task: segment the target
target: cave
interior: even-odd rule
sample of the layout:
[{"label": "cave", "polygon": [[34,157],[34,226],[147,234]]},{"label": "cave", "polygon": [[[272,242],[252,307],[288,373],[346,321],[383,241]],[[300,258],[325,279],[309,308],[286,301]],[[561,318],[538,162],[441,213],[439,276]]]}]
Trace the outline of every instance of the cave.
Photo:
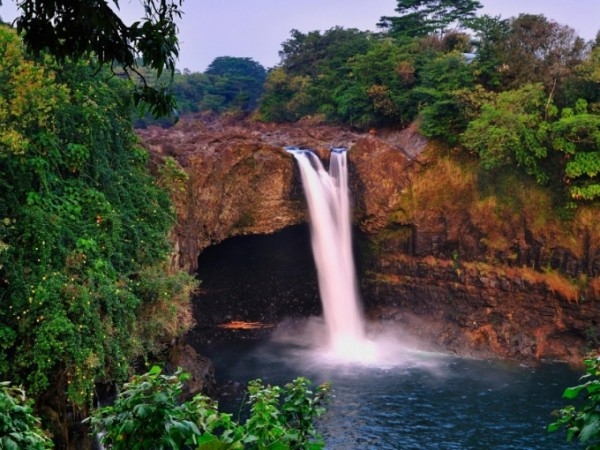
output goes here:
[{"label": "cave", "polygon": [[227,330],[222,325],[234,322],[255,323],[261,325],[251,330],[234,330],[235,338],[243,337],[254,338],[267,333],[278,323],[284,319],[297,318],[321,314],[321,308],[316,270],[311,250],[309,227],[306,223],[288,227],[273,234],[238,236],[229,238],[204,250],[198,257],[198,269],[196,273],[200,283],[198,290],[193,297],[194,315],[197,324],[190,338],[204,341],[224,340],[232,336],[231,330]]}]

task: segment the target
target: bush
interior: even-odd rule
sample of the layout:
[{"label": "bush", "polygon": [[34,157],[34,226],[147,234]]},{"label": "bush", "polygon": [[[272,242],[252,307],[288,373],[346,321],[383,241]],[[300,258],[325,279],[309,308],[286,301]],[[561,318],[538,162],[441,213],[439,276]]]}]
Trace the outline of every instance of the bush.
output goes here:
[{"label": "bush", "polygon": [[88,420],[106,448],[116,450],[144,450],[148,448],[170,450],[189,448],[200,450],[243,449],[323,449],[324,442],[314,427],[314,420],[325,412],[323,404],[330,394],[330,384],[319,385],[314,393],[310,390],[311,382],[304,378],[299,378],[284,386],[263,386],[259,379],[249,383],[249,393],[245,406],[249,407],[249,414],[243,425],[235,422],[230,414],[219,412],[215,401],[201,394],[186,402],[181,402],[182,383],[190,376],[180,370],[173,375],[163,375],[159,367],[154,366],[148,373],[134,377],[123,389],[114,405],[100,408]]},{"label": "bush", "polygon": [[30,450],[40,450],[53,448],[53,444],[49,438],[40,427],[40,420],[33,413],[31,405],[31,401],[27,399],[24,391],[18,387],[10,386],[10,382],[2,382],[0,385],[0,449],[11,450],[27,449]]},{"label": "bush", "polygon": [[586,445],[586,450],[600,450],[600,357],[596,357],[585,360],[586,374],[580,379],[585,383],[572,387],[566,388],[563,394],[563,398],[574,400],[583,395],[583,403],[577,406],[573,405],[569,405],[553,413],[557,416],[557,420],[548,426],[548,431],[554,431],[564,428],[567,434],[566,438],[569,443],[575,438]]}]

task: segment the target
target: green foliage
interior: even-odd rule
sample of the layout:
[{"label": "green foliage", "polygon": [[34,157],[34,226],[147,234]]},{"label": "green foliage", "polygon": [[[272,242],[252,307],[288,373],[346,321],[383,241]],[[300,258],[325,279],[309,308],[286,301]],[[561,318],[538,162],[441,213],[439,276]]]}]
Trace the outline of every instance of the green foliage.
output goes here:
[{"label": "green foliage", "polygon": [[548,156],[548,147],[547,143],[549,126],[548,120],[555,114],[555,108],[545,95],[541,85],[527,85],[518,90],[503,92],[497,95],[493,101],[483,104],[480,115],[469,123],[461,138],[461,142],[465,148],[478,154],[484,168],[490,170],[506,165],[515,165],[521,167],[528,175],[532,175],[539,183],[544,183],[550,178],[541,162]]},{"label": "green foliage", "polygon": [[400,16],[385,16],[380,19],[378,26],[387,30],[391,35],[398,36],[417,37],[435,33],[443,33],[453,25],[460,25],[475,17],[476,10],[483,7],[478,0],[456,0],[452,1],[440,0],[397,0],[397,6],[395,10]]},{"label": "green foliage", "polygon": [[[217,57],[209,66],[205,72],[210,78],[212,82],[212,89],[206,92],[204,100],[200,105],[200,110],[211,110],[217,112],[222,112],[228,110],[237,110],[247,113],[253,110],[256,106],[259,98],[263,91],[263,86],[266,76],[266,71],[264,67],[250,58],[224,57]],[[210,97],[218,99],[218,101],[210,101]]]},{"label": "green foliage", "polygon": [[0,382],[0,449],[7,450],[18,450],[22,449],[35,450],[49,449],[54,447],[51,441],[41,428],[40,420],[33,414],[32,403],[26,396],[22,389],[12,386],[7,382]]},{"label": "green foliage", "polygon": [[418,106],[410,99],[409,92],[416,79],[411,46],[398,46],[393,41],[371,34],[351,29],[334,28],[324,33],[314,32],[305,35],[296,30],[292,32],[293,38],[283,43],[282,65],[269,72],[265,86],[265,92],[259,104],[262,120],[291,121],[313,115],[319,115],[333,122],[339,122],[361,128],[376,126],[408,124],[415,117]]},{"label": "green foliage", "polygon": [[517,89],[524,85],[540,83],[544,86],[546,93],[553,96],[559,105],[572,100],[565,91],[565,87],[575,75],[578,65],[584,60],[589,48],[582,39],[578,37],[573,29],[550,20],[542,15],[522,14],[515,18],[504,20],[487,16],[472,22],[472,26],[476,28],[476,34],[478,38],[478,61],[482,70],[481,81],[487,86],[496,90]]},{"label": "green foliage", "polygon": [[592,200],[600,197],[600,181],[598,177],[600,170],[600,128],[600,116],[588,113],[587,101],[579,99],[574,108],[565,108],[562,112],[561,118],[552,124],[552,144],[553,148],[565,153],[568,157],[565,167],[565,174],[570,183],[569,189],[571,197],[575,199]]},{"label": "green foliage", "polygon": [[501,85],[504,68],[503,46],[510,36],[510,24],[508,20],[486,15],[470,20],[469,24],[474,33],[474,41],[476,45],[477,55],[476,62],[478,83],[487,89],[497,90]]},{"label": "green foliage", "polygon": [[147,106],[153,114],[160,116],[172,114],[175,105],[173,97],[164,85],[152,85],[142,76],[138,66],[138,58],[141,58],[142,65],[156,71],[159,77],[164,70],[173,75],[175,71],[175,62],[179,54],[178,31],[175,21],[182,16],[181,7],[183,0],[143,0],[144,18],[127,26],[118,15],[119,4],[117,0],[112,0],[114,8],[110,6],[108,0],[81,1],[57,0],[25,0],[17,3],[22,15],[16,19],[17,29],[23,36],[26,46],[36,55],[46,52],[54,56],[61,63],[72,59],[76,60],[94,58],[100,65],[121,66],[126,74],[141,81],[133,91],[135,104]]},{"label": "green foliage", "polygon": [[326,384],[318,387],[315,394],[310,390],[311,382],[301,377],[283,387],[263,386],[259,379],[249,383],[247,404],[251,410],[244,424],[235,423],[230,414],[220,413],[215,402],[201,394],[186,402],[181,402],[182,383],[190,376],[179,371],[173,375],[163,375],[159,367],[153,367],[148,373],[134,377],[130,382],[125,384],[114,405],[100,408],[88,419],[95,431],[101,434],[103,444],[109,449],[117,450],[194,448],[199,450],[226,449],[321,449],[324,444],[314,427],[314,421],[325,412],[324,404],[329,395],[330,386]]},{"label": "green foliage", "polygon": [[[358,30],[335,27],[325,32],[313,31],[305,34],[295,30],[291,30],[292,37],[283,43],[280,53],[282,64],[269,72],[265,85],[265,91],[260,102],[260,113],[263,120],[280,122],[297,120],[303,117],[318,114],[326,116],[330,120],[340,120],[340,112],[346,105],[360,111],[361,105],[352,105],[358,94],[366,100],[366,108],[369,104],[365,90],[359,91],[353,88],[351,79],[352,75],[351,60],[369,49],[372,43],[372,34]],[[342,114],[346,117],[352,117],[352,114]],[[354,124],[350,119],[349,123]]]},{"label": "green foliage", "polygon": [[583,402],[578,405],[568,405],[554,413],[558,418],[548,426],[548,431],[554,432],[561,429],[565,429],[567,442],[572,442],[575,438],[585,445],[586,450],[600,450],[600,358],[596,358],[585,360],[586,374],[580,379],[583,383],[573,387],[569,387],[564,390],[563,398],[574,401],[582,396]]},{"label": "green foliage", "polygon": [[[197,112],[234,113],[247,114],[254,110],[262,93],[266,75],[266,71],[264,67],[250,58],[232,57],[216,57],[204,73],[192,73],[188,71],[175,74],[169,88],[177,104],[177,110],[178,116]],[[176,121],[142,115],[136,119],[136,126],[141,127],[158,123],[164,126],[171,126]]]},{"label": "green foliage", "polygon": [[[396,125],[408,124],[416,116],[417,108],[410,96],[410,90],[414,86],[417,76],[412,48],[400,46],[390,40],[383,39],[374,41],[368,51],[351,59],[348,64],[349,72],[346,82],[340,86],[346,89],[334,92],[340,92],[340,98],[333,98],[337,103],[337,116],[340,120],[362,128],[371,126]],[[347,108],[350,103],[355,108]]]},{"label": "green foliage", "polygon": [[196,443],[194,437],[199,436],[201,433],[196,423],[199,418],[190,403],[179,403],[179,397],[185,376],[179,372],[173,376],[163,375],[158,367],[154,367],[147,373],[133,378],[130,382],[125,384],[114,404],[100,409],[92,417],[90,422],[97,432],[106,431],[101,440],[106,447],[117,450],[169,449],[180,449],[186,444]]},{"label": "green foliage", "polygon": [[465,130],[468,122],[460,96],[465,90],[472,89],[474,85],[472,71],[460,52],[450,52],[431,59],[424,65],[420,72],[421,78],[421,84],[413,90],[413,97],[418,98],[422,107],[420,115],[422,120],[421,130],[425,136],[441,139],[452,145],[457,144],[459,134]]},{"label": "green foliage", "polygon": [[[24,385],[29,393],[50,402],[52,408],[64,411],[67,403],[77,409],[85,409],[90,403],[95,381],[127,378],[131,360],[157,348],[157,339],[169,340],[183,331],[174,317],[189,303],[189,292],[195,284],[190,276],[169,272],[163,265],[171,250],[167,235],[175,219],[168,193],[148,171],[148,154],[139,146],[131,124],[132,108],[128,84],[103,72],[97,78],[94,68],[82,63],[66,64],[59,69],[51,62],[35,64],[24,57],[21,43],[13,30],[0,26],[0,118],[0,243],[0,297],[4,301],[0,316],[0,376]],[[157,305],[164,311],[173,311],[164,327],[154,327],[157,318],[140,327],[136,321]]]}]

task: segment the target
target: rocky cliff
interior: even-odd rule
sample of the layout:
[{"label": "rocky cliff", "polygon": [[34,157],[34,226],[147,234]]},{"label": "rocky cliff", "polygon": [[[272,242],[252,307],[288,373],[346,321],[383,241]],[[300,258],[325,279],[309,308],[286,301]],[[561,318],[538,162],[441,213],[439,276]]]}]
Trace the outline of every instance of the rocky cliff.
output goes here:
[{"label": "rocky cliff", "polygon": [[178,220],[174,235],[178,251],[176,263],[195,271],[201,251],[231,236],[268,234],[306,221],[306,211],[298,173],[293,157],[282,149],[289,144],[314,149],[326,161],[329,147],[348,146],[356,226],[368,241],[362,281],[370,317],[379,321],[395,321],[444,349],[460,353],[526,359],[559,358],[577,362],[584,350],[599,343],[600,297],[600,222],[594,209],[584,208],[569,220],[553,219],[547,210],[553,205],[535,187],[507,182],[515,191],[507,205],[489,192],[469,160],[434,148],[412,128],[399,132],[358,133],[347,129],[304,123],[286,126],[188,119],[170,129],[152,128],[138,132],[154,158],[173,157],[189,176],[183,189],[174,193]]}]

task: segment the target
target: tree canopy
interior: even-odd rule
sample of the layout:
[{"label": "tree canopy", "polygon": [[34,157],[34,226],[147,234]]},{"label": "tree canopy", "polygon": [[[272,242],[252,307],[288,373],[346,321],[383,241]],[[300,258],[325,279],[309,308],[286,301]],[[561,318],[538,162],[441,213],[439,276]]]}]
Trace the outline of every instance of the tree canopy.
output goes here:
[{"label": "tree canopy", "polygon": [[478,1],[400,0],[396,10],[401,16],[381,18],[382,33],[370,33],[336,27],[324,32],[314,31],[307,33],[292,29],[290,38],[282,43],[281,63],[268,73],[260,103],[260,118],[269,121],[293,121],[303,118],[344,124],[363,129],[374,127],[403,127],[416,120],[423,134],[477,155],[483,168],[492,171],[508,166],[514,166],[543,185],[551,180],[563,180],[552,184],[554,189],[578,201],[595,201],[600,198],[598,184],[597,115],[600,110],[598,42],[586,42],[570,28],[539,15],[524,14],[507,19],[474,15],[481,5]]},{"label": "tree canopy", "polygon": [[474,18],[476,10],[483,7],[478,0],[397,0],[397,6],[395,10],[400,16],[383,16],[377,26],[384,29],[394,36],[421,37],[433,33],[443,34],[448,31],[451,25],[459,26]]},{"label": "tree canopy", "polygon": [[88,58],[100,64],[118,68],[138,81],[133,94],[137,104],[146,104],[154,115],[170,115],[175,108],[175,102],[166,85],[151,85],[138,69],[141,64],[156,71],[159,77],[164,70],[173,75],[179,51],[177,20],[182,16],[181,6],[184,0],[143,0],[144,17],[127,26],[118,15],[119,0],[92,0],[88,1],[70,0],[22,0],[17,3],[21,14],[16,20],[16,25],[28,49],[36,55],[43,53],[51,54],[60,62]]}]

